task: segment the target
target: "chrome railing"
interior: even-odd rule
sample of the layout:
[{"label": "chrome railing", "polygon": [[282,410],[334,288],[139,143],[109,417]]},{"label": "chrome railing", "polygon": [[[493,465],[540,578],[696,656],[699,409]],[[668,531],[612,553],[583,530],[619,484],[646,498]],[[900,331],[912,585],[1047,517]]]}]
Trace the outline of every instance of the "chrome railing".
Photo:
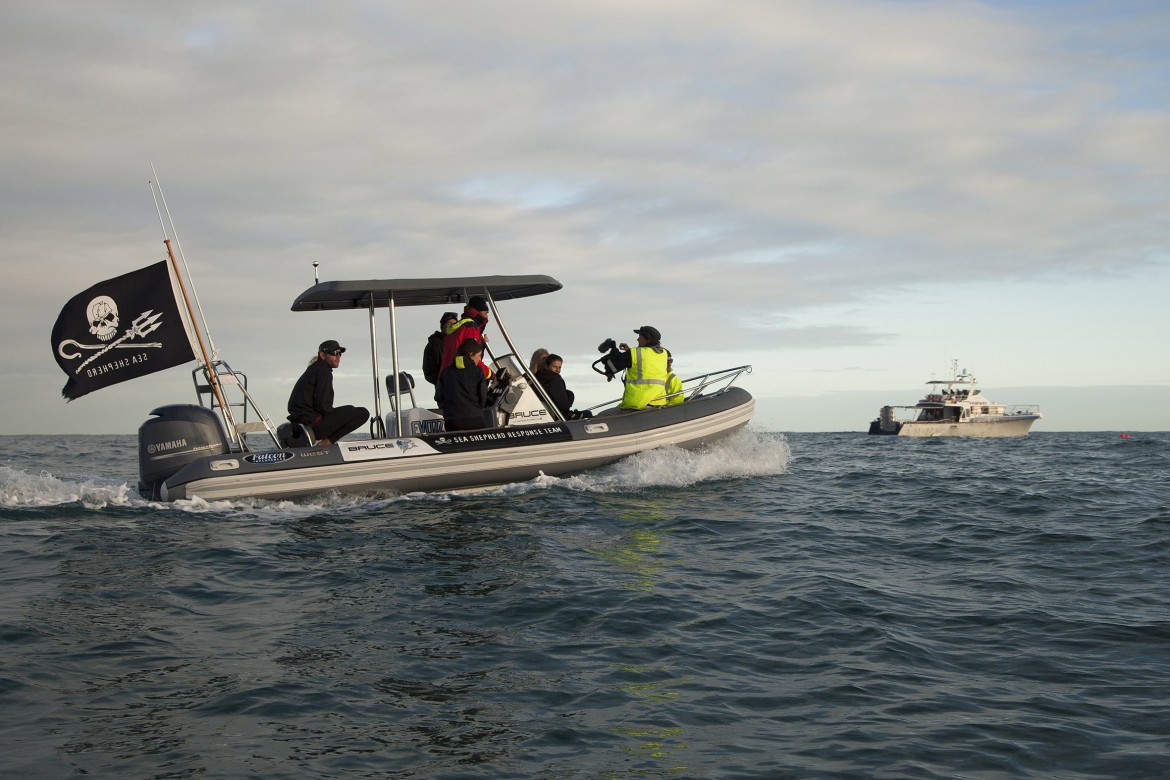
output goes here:
[{"label": "chrome railing", "polygon": [[[731,386],[742,373],[751,373],[752,365],[741,366],[698,375],[682,380],[683,389],[674,393],[666,394],[658,398],[672,398],[679,395],[683,396],[685,400],[691,400],[703,395],[708,388],[724,389]],[[585,411],[592,411],[609,407],[622,402],[620,397],[590,407]]]}]

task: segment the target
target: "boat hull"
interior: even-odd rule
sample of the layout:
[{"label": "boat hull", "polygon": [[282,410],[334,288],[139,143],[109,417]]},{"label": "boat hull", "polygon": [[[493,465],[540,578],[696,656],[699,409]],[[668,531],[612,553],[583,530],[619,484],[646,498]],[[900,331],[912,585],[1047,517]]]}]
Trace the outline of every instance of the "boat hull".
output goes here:
[{"label": "boat hull", "polygon": [[876,420],[871,423],[869,433],[877,435],[893,435],[905,437],[955,437],[978,438],[1010,438],[1026,436],[1035,420],[1041,419],[1041,415],[1018,415],[1013,416],[970,421],[898,421],[893,430],[883,427],[880,420]]},{"label": "boat hull", "polygon": [[205,457],[184,467],[164,482],[159,494],[164,501],[197,498],[215,500],[244,498],[283,499],[323,493],[428,492],[481,488],[529,480],[540,475],[559,476],[602,466],[636,453],[665,446],[693,448],[724,437],[749,423],[755,402],[744,389],[733,387],[662,409],[601,415],[589,419],[547,424],[397,438],[344,441],[323,448],[284,450],[250,454],[236,453]]}]

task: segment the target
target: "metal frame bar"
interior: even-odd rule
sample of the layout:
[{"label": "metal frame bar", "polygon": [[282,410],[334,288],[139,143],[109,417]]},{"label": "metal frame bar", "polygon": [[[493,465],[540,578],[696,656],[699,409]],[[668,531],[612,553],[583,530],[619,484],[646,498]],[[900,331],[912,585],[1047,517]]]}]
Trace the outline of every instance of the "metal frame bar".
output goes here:
[{"label": "metal frame bar", "polygon": [[[694,398],[703,390],[712,385],[725,385],[729,388],[742,373],[751,373],[752,365],[741,366],[707,373],[681,380],[684,390],[656,397],[654,400],[689,394],[689,398]],[[586,411],[590,411],[610,406],[621,402],[621,397],[590,406]],[[686,385],[693,382],[699,382],[695,387],[686,390]]]},{"label": "metal frame bar", "polygon": [[528,364],[523,360],[521,355],[513,343],[504,325],[496,304],[489,291],[485,290],[484,294],[491,306],[496,318],[497,325],[512,354],[516,356],[521,366],[521,370],[524,376],[529,379],[530,386],[541,400],[555,421],[562,421],[566,419],[560,412],[540,383],[531,373]]}]

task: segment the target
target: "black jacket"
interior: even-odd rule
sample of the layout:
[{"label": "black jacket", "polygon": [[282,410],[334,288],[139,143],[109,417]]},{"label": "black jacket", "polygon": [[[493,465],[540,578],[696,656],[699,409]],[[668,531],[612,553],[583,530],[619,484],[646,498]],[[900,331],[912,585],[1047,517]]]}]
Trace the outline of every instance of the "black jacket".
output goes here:
[{"label": "black jacket", "polygon": [[422,362],[423,375],[427,382],[437,385],[442,359],[444,335],[442,331],[437,330],[428,337],[427,344],[424,350]]},{"label": "black jacket", "polygon": [[468,358],[458,357],[455,362],[441,373],[436,393],[436,398],[446,419],[465,419],[483,416],[483,411],[488,405],[488,396],[489,386],[480,365]]},{"label": "black jacket", "polygon": [[288,402],[288,419],[295,423],[314,424],[320,421],[323,416],[333,411],[334,394],[332,376],[333,369],[326,361],[317,359],[308,366],[295,384]]},{"label": "black jacket", "polygon": [[536,373],[536,377],[564,418],[569,419],[571,415],[571,409],[574,402],[574,393],[568,390],[561,375],[547,368],[542,368]]}]

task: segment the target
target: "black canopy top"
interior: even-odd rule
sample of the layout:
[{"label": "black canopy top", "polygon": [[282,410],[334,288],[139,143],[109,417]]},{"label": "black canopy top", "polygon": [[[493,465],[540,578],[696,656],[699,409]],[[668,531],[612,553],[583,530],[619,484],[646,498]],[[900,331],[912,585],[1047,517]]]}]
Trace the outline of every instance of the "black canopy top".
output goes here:
[{"label": "black canopy top", "polygon": [[500,276],[333,281],[319,283],[300,294],[293,302],[292,311],[311,311],[357,309],[369,309],[371,297],[375,307],[387,307],[392,293],[395,306],[415,306],[466,303],[471,296],[482,295],[496,301],[514,299],[554,292],[562,288],[561,283],[546,275]]}]

